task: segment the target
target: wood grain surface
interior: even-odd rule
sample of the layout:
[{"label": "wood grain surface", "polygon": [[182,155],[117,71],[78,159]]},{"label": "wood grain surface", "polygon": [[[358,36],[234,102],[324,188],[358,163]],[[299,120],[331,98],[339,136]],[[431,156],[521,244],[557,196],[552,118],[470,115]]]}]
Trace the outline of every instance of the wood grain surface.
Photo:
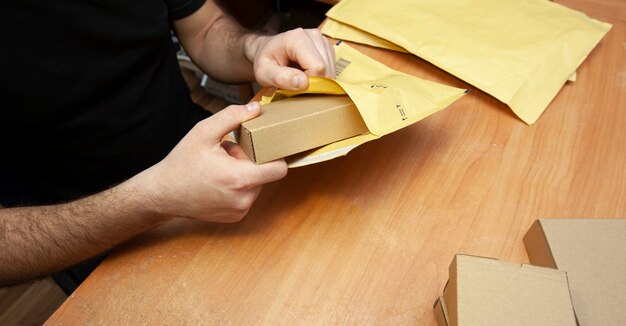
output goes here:
[{"label": "wood grain surface", "polygon": [[[228,324],[247,325],[310,324],[404,324],[435,325],[432,305],[447,281],[449,265],[455,253],[480,255],[518,262],[529,262],[521,239],[536,218],[601,218],[626,217],[626,22],[612,16],[624,3],[615,1],[614,7],[603,17],[615,25],[579,69],[577,82],[567,83],[535,125],[529,126],[514,116],[509,108],[477,89],[444,110],[416,124],[355,149],[348,156],[328,162],[291,170],[285,179],[267,186],[244,221],[228,225],[210,224],[180,219],[155,229],[118,248],[57,311],[48,324]],[[397,70],[453,86],[472,87],[416,57],[357,45],[358,49]]]},{"label": "wood grain surface", "polygon": [[4,288],[0,288],[0,325],[7,326],[21,325],[20,326],[40,325],[46,321],[62,304],[66,300],[67,296],[50,276],[48,278]]}]

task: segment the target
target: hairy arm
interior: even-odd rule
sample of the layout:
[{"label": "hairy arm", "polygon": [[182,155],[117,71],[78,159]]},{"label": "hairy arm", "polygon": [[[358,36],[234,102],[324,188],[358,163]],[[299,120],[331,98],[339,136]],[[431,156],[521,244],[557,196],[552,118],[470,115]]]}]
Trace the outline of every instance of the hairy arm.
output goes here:
[{"label": "hairy arm", "polygon": [[236,82],[249,81],[254,80],[253,65],[246,55],[247,43],[254,42],[255,36],[236,22],[233,18],[228,15],[216,4],[212,1],[208,0],[201,8],[188,17],[174,22],[173,27],[183,46],[196,65],[197,65],[205,72],[213,77],[226,82]]},{"label": "hairy arm", "polygon": [[97,255],[126,240],[175,216],[214,222],[235,222],[244,217],[259,194],[263,184],[277,180],[285,176],[287,172],[286,163],[282,160],[256,165],[252,163],[240,147],[233,143],[223,141],[223,136],[235,129],[243,122],[260,115],[260,104],[251,103],[244,106],[230,106],[209,118],[198,123],[162,161],[117,186],[98,194],[65,204],[47,206],[0,209],[0,286],[11,284],[31,279],[58,271]]},{"label": "hairy arm", "polygon": [[33,207],[7,208],[0,211],[0,286],[34,278],[52,273],[94,256],[133,236],[168,220],[164,216],[151,209],[150,198],[143,195],[145,191],[140,186],[140,175],[124,183],[98,194],[65,204]]},{"label": "hairy arm", "polygon": [[[329,43],[317,29],[296,29],[273,36],[254,34],[240,26],[235,20],[227,15],[211,0],[207,0],[203,6],[190,16],[173,22],[173,27],[183,46],[195,64],[212,77],[225,82],[238,82],[256,80],[263,86],[275,86],[286,89],[302,89],[307,87],[308,83],[306,76],[320,76],[335,77],[335,68],[334,51]],[[297,69],[290,66],[296,66],[302,69]]]}]

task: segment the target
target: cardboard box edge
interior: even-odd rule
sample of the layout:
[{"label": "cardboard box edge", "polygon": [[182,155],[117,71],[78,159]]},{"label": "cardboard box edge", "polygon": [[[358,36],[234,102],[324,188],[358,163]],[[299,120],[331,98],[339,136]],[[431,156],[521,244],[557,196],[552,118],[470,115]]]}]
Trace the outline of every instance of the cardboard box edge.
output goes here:
[{"label": "cardboard box edge", "polygon": [[457,257],[462,254],[455,254],[453,259],[449,267],[449,273],[448,280],[444,288],[442,297],[446,305],[447,317],[447,323],[450,325],[458,325],[458,321],[457,298],[458,295],[457,290]]},{"label": "cardboard box edge", "polygon": [[[359,110],[354,102],[347,95],[319,94],[303,94],[306,96],[296,96],[266,104],[267,105],[279,103],[296,98],[301,100],[307,98],[312,101],[318,98],[328,101],[326,98],[339,98],[333,101],[340,101],[333,105],[319,109],[305,116],[297,116],[279,121],[275,121],[261,126],[255,124],[256,118],[242,123],[239,132],[240,136],[238,142],[250,159],[257,164],[262,164],[277,159],[287,157],[311,150],[366,133],[368,129]],[[320,140],[323,136],[316,137],[319,143],[312,147],[306,146],[306,149],[295,152],[277,154],[277,153],[269,153],[265,150],[266,146],[262,146],[259,144],[267,144],[267,136],[265,131],[302,121],[305,117],[309,120],[314,119],[324,119],[328,120],[328,115],[333,114],[337,116],[336,112],[345,118],[349,115],[354,115],[350,119],[338,120],[341,121],[351,121],[345,128],[332,130],[346,130],[343,132],[330,133],[336,137],[330,136],[326,133],[328,139],[324,140]],[[318,131],[315,132],[319,135],[323,135]],[[340,102],[345,97],[344,103]],[[248,137],[242,135],[247,133]],[[353,118],[358,117],[358,121]],[[305,140],[310,139],[305,136]],[[261,116],[265,113],[262,111]]]},{"label": "cardboard box edge", "polygon": [[450,326],[449,323],[447,309],[445,302],[445,300],[441,295],[435,302],[433,308],[434,309],[435,319],[438,325],[439,326]]},{"label": "cardboard box edge", "polygon": [[259,164],[257,160],[256,154],[254,150],[254,141],[251,133],[246,126],[242,124],[237,135],[237,142],[240,146],[244,152],[254,163]]},{"label": "cardboard box edge", "polygon": [[[526,268],[546,270],[553,270],[561,273],[565,276],[569,297],[569,303],[577,325],[579,325],[577,315],[573,303],[568,273],[549,266],[540,266],[522,263],[517,263],[499,259],[497,258],[474,255],[462,253],[456,253],[449,267],[449,276],[443,291],[443,295],[438,298],[433,305],[434,313],[439,326],[446,326],[459,325],[457,301],[458,299],[457,280],[458,257],[463,256],[481,259],[488,259],[504,263],[517,265],[521,268]],[[541,232],[541,236],[545,239],[543,232]],[[533,224],[539,225],[539,221]]]},{"label": "cardboard box edge", "polygon": [[523,240],[529,260],[532,265],[557,269],[556,263],[541,223],[541,219],[537,219],[531,226],[524,237]]}]

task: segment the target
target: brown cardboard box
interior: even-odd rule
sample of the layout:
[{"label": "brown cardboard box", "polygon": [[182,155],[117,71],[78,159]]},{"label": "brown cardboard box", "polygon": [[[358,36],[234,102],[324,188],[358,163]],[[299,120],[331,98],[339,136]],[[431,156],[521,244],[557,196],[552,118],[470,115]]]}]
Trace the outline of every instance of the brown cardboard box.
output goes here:
[{"label": "brown cardboard box", "polygon": [[325,145],[337,141],[368,132],[367,128],[358,110],[348,96],[328,95],[303,95],[263,105],[261,115],[254,119],[244,122],[239,130],[238,141],[246,154],[257,164],[263,163]]},{"label": "brown cardboard box", "polygon": [[509,262],[488,258],[458,254],[454,259],[449,269],[449,280],[444,290],[443,296],[438,299],[434,307],[436,319],[440,326],[475,325],[577,325],[572,307],[566,273],[559,270]]},{"label": "brown cardboard box", "polygon": [[626,325],[626,219],[543,219],[535,221],[523,239],[531,262],[536,265],[556,268],[567,272],[568,276],[574,309],[578,320],[581,326],[598,325]]}]

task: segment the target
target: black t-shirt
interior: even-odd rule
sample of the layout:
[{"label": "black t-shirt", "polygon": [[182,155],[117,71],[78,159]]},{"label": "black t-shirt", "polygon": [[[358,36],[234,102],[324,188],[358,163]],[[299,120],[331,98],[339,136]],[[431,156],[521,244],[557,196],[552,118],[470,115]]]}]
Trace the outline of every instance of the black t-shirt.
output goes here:
[{"label": "black t-shirt", "polygon": [[174,45],[171,40],[170,22],[195,12],[205,0],[56,0],[52,1],[8,0],[0,2],[0,169],[0,203],[5,205],[53,203],[72,199],[103,190],[127,179],[162,159],[196,122],[209,115],[191,101],[177,64]]}]

